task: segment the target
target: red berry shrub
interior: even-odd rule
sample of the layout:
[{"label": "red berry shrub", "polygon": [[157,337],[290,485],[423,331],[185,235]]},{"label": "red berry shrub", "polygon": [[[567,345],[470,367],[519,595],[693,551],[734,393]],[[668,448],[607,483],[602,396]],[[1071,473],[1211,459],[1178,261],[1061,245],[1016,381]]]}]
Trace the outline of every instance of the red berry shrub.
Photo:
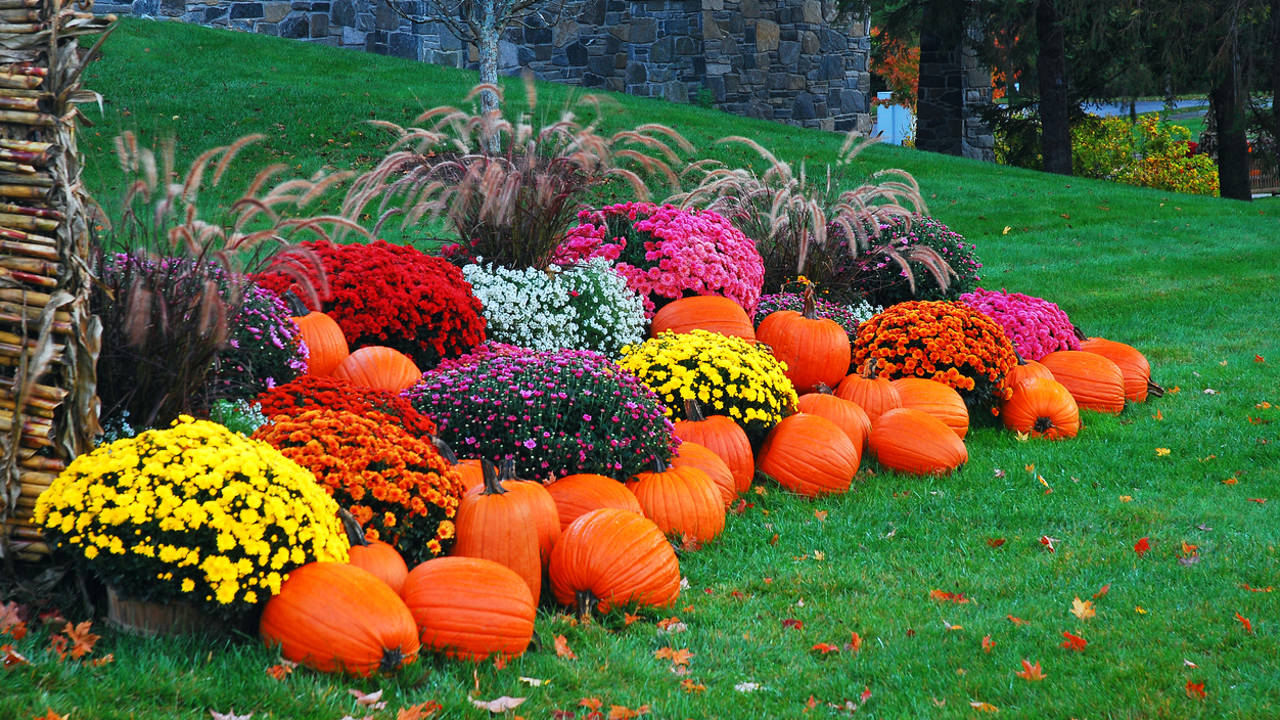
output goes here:
[{"label": "red berry shrub", "polygon": [[[459,356],[485,339],[485,326],[480,303],[458,269],[446,261],[411,247],[394,245],[381,240],[368,244],[341,245],[323,241],[301,243],[320,257],[328,277],[328,292],[318,309],[332,316],[342,329],[352,350],[369,345],[384,345],[404,352],[423,370],[436,366],[441,359]],[[269,270],[257,279],[260,284],[281,293],[294,288],[290,275],[279,268]],[[318,278],[312,278],[316,287],[324,287]]]}]

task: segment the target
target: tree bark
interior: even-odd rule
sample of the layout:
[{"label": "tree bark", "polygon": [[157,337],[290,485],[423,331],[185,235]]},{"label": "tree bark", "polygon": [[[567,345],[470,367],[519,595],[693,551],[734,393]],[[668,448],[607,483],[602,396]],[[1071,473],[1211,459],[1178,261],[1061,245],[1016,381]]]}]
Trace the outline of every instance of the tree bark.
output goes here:
[{"label": "tree bark", "polygon": [[1221,197],[1251,201],[1248,147],[1244,106],[1244,94],[1240,92],[1237,63],[1233,61],[1224,68],[1210,94],[1210,101],[1218,136],[1218,172]]},{"label": "tree bark", "polygon": [[1037,72],[1039,83],[1039,112],[1041,123],[1041,148],[1045,171],[1065,175],[1072,175],[1072,162],[1066,70],[1066,59],[1063,29],[1054,0],[1038,0],[1036,10],[1036,29],[1038,45]]},{"label": "tree bark", "polygon": [[962,61],[963,37],[965,22],[965,3],[948,0],[928,0],[922,13],[916,144],[917,149],[960,156],[963,150],[964,124],[964,82]]},{"label": "tree bark", "polygon": [[[479,80],[482,85],[498,86],[498,71],[500,28],[493,0],[488,0],[483,5],[484,9],[478,38]],[[489,120],[485,124],[485,130],[482,142],[484,151],[490,155],[497,155],[501,150],[501,139],[496,130],[496,120],[500,117],[499,96],[493,89],[485,88],[480,93],[482,115]]]},{"label": "tree bark", "polygon": [[1270,0],[1270,33],[1269,42],[1271,55],[1270,60],[1270,89],[1272,94],[1271,117],[1271,131],[1274,151],[1280,154],[1280,0]]}]

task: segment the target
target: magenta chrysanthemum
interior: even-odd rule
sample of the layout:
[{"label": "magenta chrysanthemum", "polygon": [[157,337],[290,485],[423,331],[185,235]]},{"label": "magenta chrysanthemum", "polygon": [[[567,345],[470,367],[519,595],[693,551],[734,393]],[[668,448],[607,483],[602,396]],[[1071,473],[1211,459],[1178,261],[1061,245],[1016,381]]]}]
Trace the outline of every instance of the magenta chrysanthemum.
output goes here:
[{"label": "magenta chrysanthemum", "polygon": [[754,311],[763,284],[764,272],[763,261],[753,242],[731,224],[728,219],[712,211],[682,209],[669,205],[630,202],[579,213],[580,224],[571,230],[557,252],[555,262],[565,264],[593,257],[603,257],[612,261],[631,287],[643,295],[647,315],[651,317],[656,309],[671,300],[694,295],[721,295],[737,302],[750,314]]},{"label": "magenta chrysanthemum", "polygon": [[991,291],[978,288],[959,297],[960,301],[990,317],[1001,326],[1023,359],[1037,360],[1054,351],[1078,349],[1080,343],[1069,317],[1053,302],[1019,293],[1010,293],[1003,291]]}]

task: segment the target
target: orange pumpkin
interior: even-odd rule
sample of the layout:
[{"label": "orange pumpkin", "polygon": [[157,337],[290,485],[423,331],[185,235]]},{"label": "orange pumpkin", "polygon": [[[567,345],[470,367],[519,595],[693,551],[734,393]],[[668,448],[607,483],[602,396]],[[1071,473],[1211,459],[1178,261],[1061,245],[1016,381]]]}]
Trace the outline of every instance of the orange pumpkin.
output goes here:
[{"label": "orange pumpkin", "polygon": [[682,539],[687,538],[700,545],[711,541],[723,531],[725,523],[725,503],[711,478],[701,469],[691,466],[656,467],[653,471],[639,473],[626,485],[635,495],[644,511],[644,515],[653,521],[664,534]]},{"label": "orange pumpkin", "polygon": [[1051,379],[1031,378],[1012,386],[1012,396],[1000,406],[1000,416],[1005,427],[1035,437],[1043,437],[1054,440],[1076,436],[1080,426],[1078,406],[1068,390],[1060,383]]},{"label": "orange pumpkin", "polygon": [[964,401],[956,390],[949,386],[931,379],[911,377],[893,380],[892,384],[897,391],[904,407],[917,409],[932,415],[942,421],[962,439],[966,436],[969,426],[969,413]]},{"label": "orange pumpkin", "polygon": [[352,353],[338,365],[332,374],[357,386],[376,389],[394,393],[399,393],[419,382],[422,376],[421,372],[409,357],[394,349],[381,346],[367,346],[359,349]]},{"label": "orange pumpkin", "polygon": [[830,319],[816,317],[813,288],[811,284],[805,289],[803,311],[783,310],[771,313],[764,318],[756,330],[756,340],[769,346],[775,357],[786,364],[785,374],[799,393],[813,392],[821,384],[832,386],[840,382],[848,371],[851,358],[851,347],[848,335],[842,326]]},{"label": "orange pumpkin", "polygon": [[752,340],[756,338],[755,330],[745,310],[733,300],[719,296],[694,296],[674,300],[657,311],[651,322],[650,337],[655,337],[665,331],[684,333],[699,329]]},{"label": "orange pumpkin", "polygon": [[871,432],[869,444],[879,463],[888,469],[911,474],[947,474],[967,462],[968,456],[964,443],[953,430],[940,420],[922,411],[908,408],[898,408],[884,413]]},{"label": "orange pumpkin", "polygon": [[399,595],[408,572],[407,565],[398,550],[390,544],[377,540],[370,541],[364,535],[359,523],[349,511],[340,508],[339,513],[350,545],[349,563],[368,571],[383,581]]},{"label": "orange pumpkin", "polygon": [[308,374],[323,376],[329,375],[350,355],[348,345],[342,330],[335,320],[323,312],[314,311],[305,315],[292,317],[298,326],[303,341],[308,349]]},{"label": "orange pumpkin", "polygon": [[768,434],[759,453],[759,469],[790,491],[809,497],[847,492],[860,463],[860,452],[842,429],[825,418],[805,413],[797,413],[781,420]]},{"label": "orange pumpkin", "polygon": [[1079,408],[1114,414],[1122,412],[1125,404],[1125,385],[1123,371],[1110,360],[1098,354],[1082,351],[1056,351],[1041,358],[1040,362],[1051,371],[1055,379],[1066,387],[1076,401]]},{"label": "orange pumpkin", "polygon": [[754,472],[754,459],[750,442],[744,430],[729,417],[720,415],[703,416],[700,405],[694,399],[685,403],[687,420],[674,422],[674,435],[683,441],[694,442],[704,446],[720,456],[733,474],[736,494],[741,494],[749,488]]},{"label": "orange pumpkin", "polygon": [[603,475],[586,473],[565,476],[547,486],[546,489],[556,503],[562,533],[575,519],[592,510],[604,508],[613,508],[633,512],[638,515],[643,515],[643,510],[633,492],[622,483]]},{"label": "orange pumpkin", "polygon": [[860,453],[865,452],[868,435],[871,429],[871,423],[867,414],[857,403],[834,395],[829,387],[820,384],[818,391],[800,396],[797,404],[799,412],[824,417],[834,423],[844,431]]},{"label": "orange pumpkin", "polygon": [[1005,383],[1007,387],[1013,387],[1027,379],[1038,378],[1053,380],[1053,374],[1045,366],[1038,362],[1033,360],[1023,360],[1006,375]]},{"label": "orange pumpkin", "polygon": [[584,514],[572,522],[562,535],[553,552],[550,565],[550,580],[556,600],[566,606],[577,606],[580,615],[588,615],[596,606],[602,612],[632,603],[658,607],[670,606],[679,594],[681,575],[674,549],[663,533],[653,521],[641,515],[614,508],[601,508]]},{"label": "orange pumpkin", "polygon": [[540,595],[543,565],[542,550],[545,521],[538,518],[549,502],[557,535],[559,530],[559,519],[554,509],[554,503],[540,484],[528,482],[501,482],[492,464],[486,460],[483,465],[485,477],[483,486],[464,495],[459,504],[455,520],[456,538],[453,555],[465,557],[478,557],[492,560],[512,569],[525,580],[536,603]]},{"label": "orange pumpkin", "polygon": [[344,563],[313,562],[292,570],[282,585],[279,593],[267,601],[259,621],[260,635],[268,646],[278,645],[284,658],[323,672],[344,672],[366,677],[376,672],[390,673],[416,660],[420,647],[418,631],[412,615],[401,598],[376,576],[357,566]]},{"label": "orange pumpkin", "polygon": [[671,465],[676,468],[688,466],[700,469],[708,475],[717,489],[727,508],[738,496],[732,472],[724,461],[716,454],[701,444],[683,440],[676,455],[672,458]]},{"label": "orange pumpkin", "polygon": [[902,407],[902,401],[898,392],[888,379],[874,376],[873,371],[868,369],[861,373],[851,373],[840,382],[835,391],[836,396],[858,404],[867,414],[873,428],[882,414],[886,411]]},{"label": "orange pumpkin", "polygon": [[1148,396],[1163,397],[1164,389],[1152,381],[1150,364],[1143,354],[1131,345],[1102,338],[1088,338],[1081,343],[1080,350],[1097,354],[1107,358],[1116,364],[1123,373],[1126,399],[1138,402],[1144,402]]},{"label": "orange pumpkin", "polygon": [[521,655],[529,645],[534,629],[536,606],[527,585],[519,575],[501,564],[481,558],[442,557],[429,560],[415,567],[406,580],[403,598],[418,627],[423,647],[457,659],[479,662],[494,656],[506,659]]}]

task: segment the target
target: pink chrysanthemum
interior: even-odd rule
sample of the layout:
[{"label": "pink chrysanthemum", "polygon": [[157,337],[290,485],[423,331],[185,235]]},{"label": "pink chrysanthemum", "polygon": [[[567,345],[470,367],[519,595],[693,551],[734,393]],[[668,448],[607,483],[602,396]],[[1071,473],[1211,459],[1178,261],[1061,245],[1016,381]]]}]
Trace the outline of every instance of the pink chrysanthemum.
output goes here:
[{"label": "pink chrysanthemum", "polygon": [[1069,317],[1053,302],[1019,293],[1010,293],[1003,291],[991,291],[978,288],[959,297],[960,301],[990,317],[1001,326],[1023,359],[1037,360],[1054,351],[1078,349],[1080,343]]}]

